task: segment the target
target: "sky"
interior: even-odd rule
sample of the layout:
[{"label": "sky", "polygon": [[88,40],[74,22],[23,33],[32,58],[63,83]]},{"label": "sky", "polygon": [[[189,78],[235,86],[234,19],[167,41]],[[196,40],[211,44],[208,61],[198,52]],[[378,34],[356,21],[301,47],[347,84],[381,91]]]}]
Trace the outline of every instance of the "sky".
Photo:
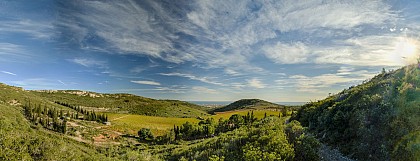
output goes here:
[{"label": "sky", "polygon": [[190,101],[232,101],[245,98],[256,98],[277,102],[302,102],[315,101],[367,80],[385,69],[396,69],[408,64],[415,63],[419,54],[420,30],[420,1],[414,0],[309,0],[240,0],[202,0],[198,1],[186,0],[179,1],[167,0],[122,0],[118,1],[104,0],[79,0],[65,1],[43,0],[32,1],[16,0],[0,0],[0,82],[32,90],[45,89],[74,89],[108,93],[129,93],[159,99],[174,99]]}]

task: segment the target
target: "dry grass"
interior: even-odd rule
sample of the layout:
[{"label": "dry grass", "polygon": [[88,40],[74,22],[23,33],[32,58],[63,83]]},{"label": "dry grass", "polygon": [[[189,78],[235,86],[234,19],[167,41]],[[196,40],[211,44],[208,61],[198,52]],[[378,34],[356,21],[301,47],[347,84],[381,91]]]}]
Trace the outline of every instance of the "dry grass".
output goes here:
[{"label": "dry grass", "polygon": [[[112,125],[105,128],[127,134],[137,135],[137,131],[142,128],[147,128],[151,129],[154,135],[159,136],[163,135],[175,125],[179,126],[185,123],[185,122],[198,123],[200,120],[196,118],[185,118],[163,117],[150,116],[127,114],[123,114],[107,113],[109,121],[111,121]],[[233,111],[216,113],[216,115],[209,116],[203,118],[213,118],[217,121],[221,118],[228,119],[231,115],[236,114],[245,115],[252,110],[241,110],[239,111]],[[268,110],[254,110],[254,115],[258,118],[263,118],[266,112],[268,117],[271,115],[278,116],[280,111]]]}]

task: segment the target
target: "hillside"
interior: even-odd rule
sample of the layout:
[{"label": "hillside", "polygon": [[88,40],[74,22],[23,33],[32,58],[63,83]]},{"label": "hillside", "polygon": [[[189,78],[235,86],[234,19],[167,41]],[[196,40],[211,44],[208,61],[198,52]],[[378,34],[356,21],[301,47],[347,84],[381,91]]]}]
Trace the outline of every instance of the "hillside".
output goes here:
[{"label": "hillside", "polygon": [[241,99],[223,107],[215,109],[211,112],[222,112],[235,110],[250,109],[279,109],[284,106],[279,105],[277,104],[262,100],[258,99]]},{"label": "hillside", "polygon": [[318,102],[313,102],[305,105],[290,119],[299,121],[305,126],[322,141],[338,148],[342,152],[352,158],[360,160],[418,160],[420,156],[420,70],[416,65],[410,65],[394,71],[384,72],[376,76],[369,81],[357,86],[352,87]]},{"label": "hillside", "polygon": [[200,106],[186,102],[175,100],[159,100],[128,94],[104,94],[86,91],[70,90],[42,90],[38,91],[30,91],[30,93],[47,100],[51,102],[56,102],[65,103],[74,106],[79,106],[97,111],[103,112],[126,113],[143,115],[169,117],[195,117],[209,115],[204,111],[205,107]]},{"label": "hillside", "polygon": [[93,148],[91,148],[83,144],[66,138],[60,135],[42,129],[32,129],[30,124],[23,116],[19,109],[19,108],[1,103],[0,104],[0,160],[74,160],[106,160],[105,156],[99,153]]}]

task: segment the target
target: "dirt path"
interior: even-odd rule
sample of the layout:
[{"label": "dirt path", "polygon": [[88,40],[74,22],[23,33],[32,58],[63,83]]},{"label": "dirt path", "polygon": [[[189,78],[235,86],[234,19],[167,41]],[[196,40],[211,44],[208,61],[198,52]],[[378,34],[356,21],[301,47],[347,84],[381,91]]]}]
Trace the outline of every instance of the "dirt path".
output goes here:
[{"label": "dirt path", "polygon": [[321,144],[320,151],[319,149],[319,153],[321,160],[322,161],[355,161],[346,157],[342,154],[336,149],[332,149],[332,148],[324,144]]},{"label": "dirt path", "polygon": [[78,127],[87,128],[85,126],[81,125],[78,124],[74,122],[69,121],[67,122],[70,126],[74,127]]},{"label": "dirt path", "polygon": [[126,117],[130,115],[125,115],[120,117],[119,117],[112,120],[110,121],[113,121],[121,119]]}]

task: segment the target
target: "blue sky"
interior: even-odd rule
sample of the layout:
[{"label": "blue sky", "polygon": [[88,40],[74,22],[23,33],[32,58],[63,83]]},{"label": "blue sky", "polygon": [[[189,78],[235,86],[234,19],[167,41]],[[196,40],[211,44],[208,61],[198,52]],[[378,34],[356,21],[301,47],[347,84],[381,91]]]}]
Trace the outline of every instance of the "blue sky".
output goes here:
[{"label": "blue sky", "polygon": [[131,93],[151,98],[212,101],[231,101],[243,98],[257,98],[273,101],[285,101],[289,102],[314,101],[353,85],[359,84],[377,74],[384,68],[393,69],[415,62],[418,55],[420,23],[420,1],[406,0],[371,1],[353,0],[289,0],[239,1],[233,0],[171,1],[154,1],[150,0],[134,1],[93,1],[88,0],[62,1],[43,0],[33,1],[17,1],[1,0],[0,5],[0,82],[30,89],[76,89],[110,93]]}]

